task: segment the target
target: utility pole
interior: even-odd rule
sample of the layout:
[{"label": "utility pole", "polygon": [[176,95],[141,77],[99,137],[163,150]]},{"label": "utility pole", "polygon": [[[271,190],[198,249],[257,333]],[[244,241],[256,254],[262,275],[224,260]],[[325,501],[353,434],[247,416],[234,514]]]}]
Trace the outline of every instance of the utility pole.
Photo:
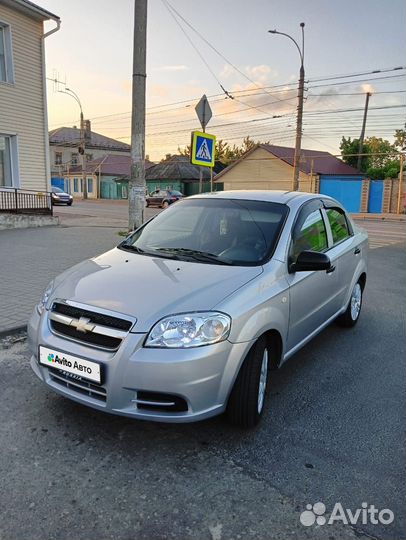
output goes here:
[{"label": "utility pole", "polygon": [[129,230],[133,230],[141,226],[143,222],[145,203],[145,191],[146,187],[145,178],[145,104],[146,82],[146,41],[147,19],[147,0],[134,0],[134,7],[133,67],[132,82],[132,115],[131,138],[131,169],[128,193],[129,203],[129,220],[128,224]]},{"label": "utility pole", "polygon": [[371,95],[371,93],[367,92],[366,95],[366,99],[364,113],[363,121],[360,138],[359,141],[359,145],[357,165],[357,169],[361,171],[361,165],[363,150],[363,144],[365,132],[367,116],[369,101],[369,99]]},{"label": "utility pole", "polygon": [[87,184],[86,167],[85,144],[85,133],[84,118],[83,113],[81,110],[80,119],[80,146],[79,146],[81,158],[82,175],[83,195],[83,199],[88,199]]},{"label": "utility pole", "polygon": [[304,91],[304,81],[305,77],[304,60],[304,30],[305,22],[300,23],[302,35],[302,45],[301,49],[293,37],[286,33],[280,32],[276,30],[268,30],[269,33],[282,35],[290,39],[295,45],[299,53],[301,62],[299,78],[298,93],[297,122],[296,127],[296,137],[294,159],[292,190],[297,192],[299,189],[299,169],[301,148],[302,128],[303,113]]},{"label": "utility pole", "polygon": [[[295,148],[294,163],[293,180],[293,184],[292,188],[294,192],[299,190],[299,168],[301,148],[302,128],[303,112],[304,90],[304,80],[305,74],[303,62],[300,68],[300,74],[298,92],[297,124],[296,129],[296,137]],[[300,23],[303,25],[305,23]]]}]

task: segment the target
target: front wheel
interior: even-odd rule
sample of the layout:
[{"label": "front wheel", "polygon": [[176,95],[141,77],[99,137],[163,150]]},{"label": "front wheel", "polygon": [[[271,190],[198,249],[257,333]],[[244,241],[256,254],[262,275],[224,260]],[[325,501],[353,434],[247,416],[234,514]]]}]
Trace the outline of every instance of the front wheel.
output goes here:
[{"label": "front wheel", "polygon": [[351,295],[346,311],[342,315],[337,318],[337,321],[340,326],[347,327],[353,327],[357,322],[359,318],[361,310],[362,304],[362,299],[363,289],[359,280],[354,286]]},{"label": "front wheel", "polygon": [[251,428],[258,424],[263,412],[268,380],[268,369],[270,366],[269,347],[265,336],[261,336],[257,341],[250,351],[241,368],[236,380],[228,402],[226,413],[230,422],[234,425],[246,428]]}]

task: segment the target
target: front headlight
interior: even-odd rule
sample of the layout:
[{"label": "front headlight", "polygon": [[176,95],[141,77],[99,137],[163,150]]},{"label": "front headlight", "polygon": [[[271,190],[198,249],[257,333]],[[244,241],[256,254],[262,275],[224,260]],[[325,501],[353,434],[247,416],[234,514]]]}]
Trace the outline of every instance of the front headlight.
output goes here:
[{"label": "front headlight", "polygon": [[212,344],[225,340],[228,336],[231,325],[231,318],[226,314],[215,312],[204,312],[200,313],[193,313],[173,315],[165,318],[158,322],[152,329],[148,335],[145,343],[145,347],[175,348],[189,348]]},{"label": "front headlight", "polygon": [[54,286],[54,281],[51,281],[48,285],[44,292],[42,297],[41,300],[36,307],[39,314],[41,315],[43,312],[51,294],[53,290]]}]

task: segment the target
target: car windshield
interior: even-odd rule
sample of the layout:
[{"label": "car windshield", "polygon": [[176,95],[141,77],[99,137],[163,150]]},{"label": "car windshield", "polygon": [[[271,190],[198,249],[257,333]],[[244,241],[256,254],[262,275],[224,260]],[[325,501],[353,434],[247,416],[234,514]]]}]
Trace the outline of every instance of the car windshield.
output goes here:
[{"label": "car windshield", "polygon": [[52,192],[55,193],[64,193],[64,191],[63,190],[59,188],[54,186],[53,188],[52,186]]},{"label": "car windshield", "polygon": [[120,244],[119,248],[147,255],[217,264],[228,264],[249,266],[262,264],[273,252],[288,210],[286,205],[270,202],[247,200],[212,198],[196,198],[192,199],[183,199],[158,215]]}]

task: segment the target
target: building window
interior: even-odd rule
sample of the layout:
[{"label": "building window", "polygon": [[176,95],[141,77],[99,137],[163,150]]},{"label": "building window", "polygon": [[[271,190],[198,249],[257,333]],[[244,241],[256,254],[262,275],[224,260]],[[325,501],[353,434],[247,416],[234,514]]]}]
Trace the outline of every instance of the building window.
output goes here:
[{"label": "building window", "polygon": [[12,52],[11,45],[11,33],[9,25],[4,23],[0,22],[0,82],[5,82],[10,83],[14,82],[13,79]]},{"label": "building window", "polygon": [[78,183],[78,178],[74,178],[73,183],[74,181],[74,185],[73,189],[74,193],[78,193],[79,191],[78,186],[79,188]]},{"label": "building window", "polygon": [[87,179],[87,189],[88,193],[93,193],[93,178],[89,177]]},{"label": "building window", "polygon": [[71,156],[71,164],[74,165],[78,165],[78,153],[72,153]]},{"label": "building window", "polygon": [[0,187],[10,187],[13,185],[12,178],[11,157],[10,137],[0,136]]},{"label": "building window", "polygon": [[18,188],[19,186],[18,150],[17,147],[17,137],[13,135],[0,134],[0,187],[11,187]]},{"label": "building window", "polygon": [[62,165],[62,156],[63,156],[62,152],[55,152],[55,165]]}]

